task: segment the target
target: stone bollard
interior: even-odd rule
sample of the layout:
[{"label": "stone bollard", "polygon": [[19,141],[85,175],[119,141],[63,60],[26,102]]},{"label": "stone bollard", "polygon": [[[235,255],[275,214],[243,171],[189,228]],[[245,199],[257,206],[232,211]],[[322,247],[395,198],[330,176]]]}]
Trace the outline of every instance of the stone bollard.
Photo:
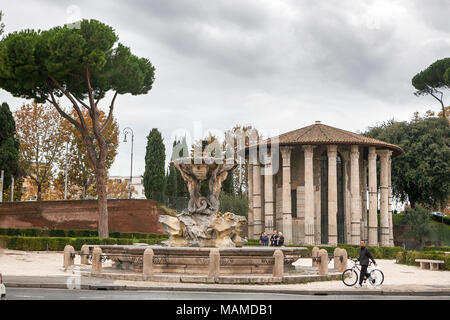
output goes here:
[{"label": "stone bollard", "polygon": [[92,262],[91,275],[100,274],[102,273],[102,265],[101,258],[102,252],[101,248],[97,247],[94,247],[92,254]]},{"label": "stone bollard", "polygon": [[219,276],[220,274],[220,254],[219,249],[215,248],[210,249],[209,262],[209,268],[208,281],[211,282],[215,282]]},{"label": "stone bollard", "polygon": [[68,267],[72,265],[74,265],[74,261],[75,251],[73,247],[69,245],[66,245],[64,248],[64,257],[63,266],[66,271]]},{"label": "stone bollard", "polygon": [[319,262],[314,259],[315,258],[319,257],[319,248],[317,247],[313,247],[312,252],[312,267],[317,267],[319,266]]},{"label": "stone bollard", "polygon": [[87,245],[83,245],[81,248],[81,264],[85,264],[88,265],[89,263],[89,256],[88,258],[89,252],[89,246]]},{"label": "stone bollard", "polygon": [[320,262],[318,268],[318,274],[321,275],[327,275],[328,273],[328,262],[329,264],[328,257],[328,253],[325,249],[321,249],[319,250],[319,254]]},{"label": "stone bollard", "polygon": [[341,249],[341,254],[343,257],[341,264],[341,269],[339,271],[344,271],[348,268],[347,264],[348,266],[348,254],[346,250],[347,249]]},{"label": "stone bollard", "polygon": [[144,252],[143,259],[143,276],[144,280],[148,280],[151,279],[153,271],[152,265],[153,267],[153,261],[154,253],[152,249],[151,248],[147,248]]},{"label": "stone bollard", "polygon": [[282,251],[280,250],[275,250],[273,257],[274,257],[274,264],[273,273],[273,277],[282,277],[284,272],[284,255]]},{"label": "stone bollard", "polygon": [[335,248],[333,255],[334,257],[334,268],[336,271],[340,271],[341,267],[341,262],[342,250],[339,248]]}]

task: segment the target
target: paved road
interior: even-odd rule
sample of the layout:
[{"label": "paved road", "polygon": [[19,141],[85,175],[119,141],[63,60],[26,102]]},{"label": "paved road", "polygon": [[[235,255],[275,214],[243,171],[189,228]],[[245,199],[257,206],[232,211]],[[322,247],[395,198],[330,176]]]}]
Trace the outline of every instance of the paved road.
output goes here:
[{"label": "paved road", "polygon": [[421,300],[425,299],[430,300],[450,300],[450,296],[428,297],[406,296],[361,296],[357,295],[341,296],[319,296],[305,295],[283,294],[249,293],[207,292],[167,291],[121,291],[115,290],[111,291],[91,290],[44,289],[29,288],[8,288],[6,300],[262,300],[266,301],[277,300],[375,300]]}]

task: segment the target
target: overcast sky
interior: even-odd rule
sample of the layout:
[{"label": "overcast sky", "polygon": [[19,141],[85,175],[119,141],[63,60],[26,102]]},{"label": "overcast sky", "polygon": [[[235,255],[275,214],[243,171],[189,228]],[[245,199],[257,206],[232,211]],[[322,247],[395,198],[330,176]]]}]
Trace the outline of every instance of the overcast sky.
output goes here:
[{"label": "overcast sky", "polygon": [[[2,1],[0,9],[4,12],[5,33],[27,29],[45,29],[82,19],[97,19],[113,27],[118,35],[120,42],[130,47],[134,54],[150,59],[156,69],[156,78],[153,88],[148,94],[140,96],[119,96],[116,101],[115,115],[122,132],[125,127],[131,127],[135,134],[133,173],[143,175],[146,138],[152,128],[157,128],[162,132],[166,147],[166,158],[171,156],[173,136],[185,129],[193,138],[210,128],[220,133],[238,124],[251,124],[268,135],[272,132],[282,133],[309,125],[320,119],[325,124],[354,132],[365,131],[368,127],[389,119],[409,120],[415,111],[440,110],[440,106],[430,97],[415,97],[411,81],[413,76],[436,60],[450,56],[450,2],[445,0],[363,1],[237,0],[190,0],[82,1]],[[130,143],[121,142],[116,160],[110,171],[110,175],[130,175]],[[0,89],[0,101],[7,101],[13,111],[25,102]]]}]

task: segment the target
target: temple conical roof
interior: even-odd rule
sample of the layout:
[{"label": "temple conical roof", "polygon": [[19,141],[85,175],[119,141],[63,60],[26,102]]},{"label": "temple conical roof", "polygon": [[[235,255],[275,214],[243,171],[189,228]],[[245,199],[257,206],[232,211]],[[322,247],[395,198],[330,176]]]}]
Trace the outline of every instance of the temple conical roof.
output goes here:
[{"label": "temple conical roof", "polygon": [[[388,149],[393,151],[393,156],[396,156],[402,153],[402,149],[398,146],[348,131],[322,124],[320,121],[316,121],[316,123],[312,125],[285,133],[278,136],[278,142],[280,146],[297,145],[328,145],[332,144],[337,145],[350,145],[371,146],[376,147],[379,149]],[[270,138],[259,143],[260,144],[271,144],[273,138]],[[250,148],[255,146],[253,144]]]}]

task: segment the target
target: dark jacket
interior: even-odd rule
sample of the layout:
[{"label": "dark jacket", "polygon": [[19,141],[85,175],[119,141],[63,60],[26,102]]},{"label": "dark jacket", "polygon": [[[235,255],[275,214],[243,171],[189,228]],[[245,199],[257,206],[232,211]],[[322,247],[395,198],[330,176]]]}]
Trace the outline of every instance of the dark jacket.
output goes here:
[{"label": "dark jacket", "polygon": [[266,235],[267,236],[262,236],[262,245],[264,246],[268,246],[269,241],[269,237]]},{"label": "dark jacket", "polygon": [[276,245],[278,246],[282,246],[284,243],[284,236],[282,236],[278,238],[277,243]]},{"label": "dark jacket", "polygon": [[361,265],[369,265],[369,258],[374,264],[376,263],[373,256],[370,251],[367,247],[361,247],[359,251],[359,256],[358,260],[359,260]]},{"label": "dark jacket", "polygon": [[276,246],[277,244],[278,235],[273,235],[272,233],[272,237],[271,235],[270,240],[271,246]]}]

